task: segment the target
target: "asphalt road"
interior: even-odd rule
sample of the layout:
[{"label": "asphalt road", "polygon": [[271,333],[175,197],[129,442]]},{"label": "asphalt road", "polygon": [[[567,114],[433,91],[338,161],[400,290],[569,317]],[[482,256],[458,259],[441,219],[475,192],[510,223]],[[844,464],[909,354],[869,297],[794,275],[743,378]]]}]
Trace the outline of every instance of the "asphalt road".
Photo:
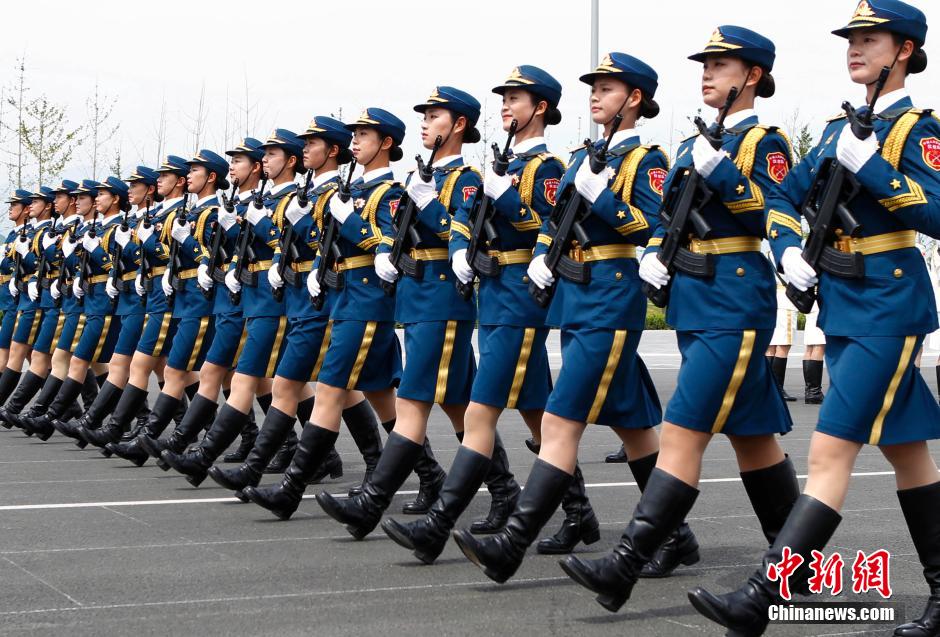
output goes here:
[{"label": "asphalt road", "polygon": [[[289,522],[278,521],[257,506],[239,503],[209,480],[199,490],[150,464],[140,468],[78,448],[60,436],[43,443],[13,431],[0,430],[0,634],[71,635],[384,635],[587,635],[620,633],[642,635],[721,635],[722,631],[699,616],[687,603],[685,590],[700,584],[720,591],[739,584],[758,563],[764,541],[738,478],[733,453],[725,439],[716,438],[706,454],[701,494],[689,520],[702,546],[702,561],[667,580],[641,581],[627,606],[614,615],[599,607],[587,591],[569,582],[553,557],[530,554],[515,578],[505,585],[493,584],[450,543],[435,566],[423,566],[379,531],[358,543],[308,499]],[[851,558],[857,550],[890,549],[894,598],[907,618],[918,616],[927,591],[897,503],[890,468],[876,449],[865,448],[859,458],[843,521],[830,547],[846,556],[846,581],[851,588]],[[617,447],[613,433],[594,426],[585,435],[580,457],[590,496],[602,525],[602,541],[581,551],[589,554],[606,550],[617,540],[639,496],[626,465],[604,465],[603,456]],[[678,358],[667,333],[645,338],[642,347],[664,403],[673,392]],[[818,409],[798,402],[791,405],[796,427],[781,442],[805,475],[807,446]],[[507,414],[500,426],[514,471],[523,483],[533,459],[523,445],[528,432],[516,414]],[[890,635],[893,626],[843,625],[773,625],[768,635]],[[309,499],[321,487],[339,494],[361,478],[363,463],[347,433],[337,443],[347,471],[342,479],[307,490]],[[448,467],[458,446],[442,413],[434,411],[429,434],[439,460]],[[461,524],[486,513],[489,497],[479,494]],[[802,396],[798,356],[793,357],[787,387]],[[393,515],[417,485],[412,477],[391,506]],[[875,592],[858,597],[849,593],[838,601],[880,601]],[[553,531],[562,517],[558,513],[547,530]],[[936,388],[932,369],[927,381]]]}]

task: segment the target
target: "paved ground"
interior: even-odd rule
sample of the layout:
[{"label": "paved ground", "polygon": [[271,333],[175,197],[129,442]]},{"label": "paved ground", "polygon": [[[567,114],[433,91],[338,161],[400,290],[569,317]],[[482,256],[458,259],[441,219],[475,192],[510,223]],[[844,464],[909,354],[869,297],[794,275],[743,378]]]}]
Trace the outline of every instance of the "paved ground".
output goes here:
[{"label": "paved ground", "polygon": [[[568,581],[553,558],[530,554],[515,579],[503,586],[493,585],[450,544],[435,567],[423,566],[379,532],[358,543],[308,499],[290,522],[279,522],[256,506],[240,504],[210,482],[194,490],[182,478],[148,465],[140,469],[78,449],[60,436],[43,443],[0,429],[0,634],[73,635],[131,634],[216,635],[372,635],[555,634],[720,635],[720,630],[697,615],[686,602],[685,590],[701,583],[719,591],[741,582],[757,563],[763,540],[738,480],[731,447],[718,438],[707,452],[701,494],[690,521],[702,545],[703,561],[668,580],[641,582],[625,610],[613,615],[602,609],[586,591]],[[925,593],[919,566],[896,503],[890,468],[875,450],[864,450],[842,524],[831,546],[847,554],[884,547],[891,550],[895,599],[905,605],[907,617],[918,615]],[[582,467],[604,532],[601,542],[583,551],[604,551],[617,539],[639,496],[626,465],[604,465],[603,456],[616,447],[612,433],[600,427],[588,430],[581,453]],[[668,334],[645,336],[643,347],[664,403],[674,390],[676,356]],[[791,408],[797,427],[782,441],[802,474],[817,408],[796,403]],[[533,459],[522,444],[527,433],[519,417],[508,415],[501,428],[515,472],[523,482]],[[772,626],[770,635],[891,634],[887,626]],[[361,477],[362,462],[346,434],[338,442],[347,475],[325,487],[340,493]],[[442,464],[449,465],[457,446],[442,415],[436,411],[429,433]],[[465,517],[466,521],[485,512],[489,501],[482,493]],[[801,392],[801,373],[792,368],[787,384],[791,393]],[[411,479],[404,488],[412,494],[416,483]],[[393,505],[393,513],[406,496],[401,494]]]}]

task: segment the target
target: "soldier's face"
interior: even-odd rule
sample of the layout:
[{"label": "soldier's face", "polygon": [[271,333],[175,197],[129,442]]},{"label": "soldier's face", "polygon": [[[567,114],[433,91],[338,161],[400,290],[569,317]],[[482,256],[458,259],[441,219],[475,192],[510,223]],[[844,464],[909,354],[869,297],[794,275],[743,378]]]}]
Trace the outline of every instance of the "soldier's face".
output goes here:
[{"label": "soldier's face", "polygon": [[287,163],[287,155],[283,148],[275,147],[273,148],[266,148],[264,154],[262,161],[263,170],[269,175],[280,175],[285,168]]},{"label": "soldier's face", "polygon": [[748,76],[749,67],[739,58],[728,56],[708,56],[703,64],[702,85],[702,94],[704,103],[708,106],[714,108],[719,108],[723,106],[732,87],[736,87],[742,92]]},{"label": "soldier's face", "polygon": [[171,195],[176,187],[180,179],[175,173],[165,172],[159,174],[157,180],[157,192],[163,197],[167,197]]},{"label": "soldier's face", "polygon": [[31,199],[29,206],[29,218],[36,218],[40,217],[45,209],[46,204],[45,200],[41,199]]},{"label": "soldier's face", "polygon": [[853,29],[848,37],[847,58],[847,66],[851,80],[856,83],[863,84],[869,84],[876,81],[883,66],[890,66],[898,53],[898,48],[891,33],[882,30],[866,29]]},{"label": "soldier's face", "polygon": [[230,181],[238,180],[241,185],[248,181],[257,162],[256,162],[248,156],[243,154],[235,154],[231,159],[229,166],[229,173]]},{"label": "soldier's face", "polygon": [[116,198],[110,191],[104,190],[99,190],[94,202],[95,207],[98,213],[101,214],[108,212],[114,203]]},{"label": "soldier's face", "polygon": [[591,108],[592,119],[595,123],[604,124],[611,121],[622,109],[628,109],[631,105],[632,99],[627,100],[629,87],[623,82],[610,78],[598,78],[592,85],[590,104]]},{"label": "soldier's face", "polygon": [[306,169],[315,169],[323,165],[327,159],[333,146],[321,138],[314,137],[306,139],[303,154],[303,164]]},{"label": "soldier's face", "polygon": [[390,138],[383,138],[377,130],[367,127],[358,127],[354,133],[352,144],[352,152],[357,161],[373,159],[383,147],[390,148],[392,141]]},{"label": "soldier's face", "polygon": [[186,179],[187,187],[187,192],[192,193],[199,193],[205,188],[209,177],[209,173],[205,167],[200,165],[192,165]]},{"label": "soldier's face", "polygon": [[432,107],[425,111],[421,127],[421,132],[422,144],[427,149],[433,148],[436,137],[440,135],[443,140],[447,140],[450,135],[454,132],[458,132],[464,129],[463,123],[467,120],[457,117],[455,123],[455,115],[450,111],[444,108]]},{"label": "soldier's face", "polygon": [[150,187],[142,182],[133,182],[129,187],[128,197],[130,205],[142,205]]},{"label": "soldier's face", "polygon": [[10,205],[9,212],[9,219],[14,222],[18,222],[21,218],[26,208],[25,204],[19,203],[14,203]]},{"label": "soldier's face", "polygon": [[513,119],[517,119],[520,128],[530,121],[536,111],[543,114],[547,108],[547,102],[541,101],[537,103],[533,95],[525,90],[516,88],[510,88],[505,91],[503,95],[501,114],[503,131],[508,132]]},{"label": "soldier's face", "polygon": [[53,204],[56,214],[63,215],[67,213],[72,199],[68,194],[62,193],[56,193]]},{"label": "soldier's face", "polygon": [[84,194],[77,197],[76,205],[76,209],[79,214],[83,216],[88,216],[91,212],[96,200],[89,195]]}]

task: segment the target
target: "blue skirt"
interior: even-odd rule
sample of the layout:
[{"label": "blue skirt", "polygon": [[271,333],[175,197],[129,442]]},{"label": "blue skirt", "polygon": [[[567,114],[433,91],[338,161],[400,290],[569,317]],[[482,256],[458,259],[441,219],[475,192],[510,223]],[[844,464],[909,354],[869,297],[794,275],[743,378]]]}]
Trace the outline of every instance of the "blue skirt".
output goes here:
[{"label": "blue skirt", "polygon": [[522,327],[503,325],[481,325],[478,330],[478,341],[480,353],[479,367],[474,380],[470,397],[471,402],[502,408],[524,410],[544,410],[552,387],[552,383],[545,344],[549,328]]},{"label": "blue skirt", "polygon": [[243,342],[242,338],[244,333],[245,321],[241,312],[215,314],[214,335],[211,340],[211,344],[205,358],[205,362],[221,367],[230,368],[234,365],[239,349]]},{"label": "blue skirt", "polygon": [[423,402],[441,404],[467,404],[470,399],[470,391],[473,383],[476,367],[471,340],[475,322],[451,320],[405,324],[405,366],[397,397]]},{"label": "blue skirt", "polygon": [[200,369],[213,338],[214,330],[214,317],[210,315],[202,317],[185,317],[179,319],[178,327],[167,358],[167,364],[170,368],[182,371],[192,371]]},{"label": "blue skirt", "polygon": [[349,390],[378,391],[398,386],[402,375],[401,348],[392,322],[333,320],[330,332],[329,344],[317,379],[319,383]]},{"label": "blue skirt", "polygon": [[95,315],[85,317],[86,323],[73,353],[73,357],[91,363],[100,362],[104,363],[109,362],[118,338],[121,328],[121,316],[110,316]]},{"label": "blue skirt", "polygon": [[42,319],[43,310],[39,309],[17,311],[15,328],[14,328],[12,340],[17,343],[27,345],[32,345],[37,336]]},{"label": "blue skirt", "polygon": [[114,354],[125,356],[133,356],[141,337],[146,317],[143,313],[121,315],[121,327],[117,342],[114,349]]},{"label": "blue skirt", "polygon": [[288,319],[287,342],[284,353],[277,367],[275,375],[287,379],[300,382],[315,382],[330,342],[331,325],[327,316],[302,316]]},{"label": "blue skirt", "polygon": [[636,351],[642,332],[601,328],[561,329],[562,365],[555,386],[550,395],[545,410],[555,415],[575,421],[629,429],[643,429],[660,424],[662,413],[660,402],[648,370]]},{"label": "blue skirt", "polygon": [[754,330],[711,330],[677,331],[677,337],[682,360],[678,375],[677,388],[667,407],[664,421],[690,429],[703,432],[745,436],[749,435],[784,434],[792,430],[792,419],[774,379],[771,368],[764,355],[772,337],[773,329]]},{"label": "blue skirt", "polygon": [[940,438],[940,407],[920,372],[914,365],[914,359],[924,340],[924,336],[877,336],[855,337],[827,335],[825,357],[830,379],[830,386],[821,410],[816,430],[833,436],[865,444],[885,446]]},{"label": "blue skirt", "polygon": [[15,325],[16,323],[16,315],[17,313],[15,309],[11,309],[4,312],[2,320],[0,323],[0,349],[9,349],[11,343]]},{"label": "blue skirt", "polygon": [[172,313],[167,311],[148,314],[141,338],[137,346],[137,351],[156,358],[165,357],[175,336],[179,320],[172,317]]},{"label": "blue skirt", "polygon": [[258,316],[246,318],[245,329],[247,335],[239,353],[235,370],[238,373],[258,378],[273,378],[279,360],[285,348],[288,325],[286,316]]},{"label": "blue skirt", "polygon": [[71,353],[77,345],[79,337],[84,329],[85,321],[85,315],[76,313],[65,313],[65,319],[57,340],[55,348]]},{"label": "blue skirt", "polygon": [[42,310],[42,318],[38,333],[33,343],[33,350],[40,353],[51,354],[53,345],[57,341],[63,327],[65,320],[65,315],[60,309],[54,308]]}]

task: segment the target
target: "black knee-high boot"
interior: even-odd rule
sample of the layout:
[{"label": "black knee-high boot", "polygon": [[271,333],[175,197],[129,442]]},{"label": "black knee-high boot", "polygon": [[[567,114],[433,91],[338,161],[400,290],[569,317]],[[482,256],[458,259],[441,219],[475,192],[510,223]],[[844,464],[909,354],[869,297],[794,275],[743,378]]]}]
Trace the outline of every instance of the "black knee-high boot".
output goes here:
[{"label": "black knee-high boot", "polygon": [[[344,421],[365,463],[365,470],[362,482],[348,490],[348,496],[352,497],[362,493],[362,486],[368,481],[377,465],[382,452],[382,442],[376,421],[367,402],[363,401],[357,405],[344,411]],[[396,421],[394,418],[382,424],[383,429],[390,433],[393,429]],[[346,418],[346,411],[357,410],[350,418]],[[369,412],[366,418],[365,409]]]},{"label": "black knee-high boot", "polygon": [[394,495],[404,482],[424,452],[424,447],[393,431],[389,436],[378,464],[369,481],[365,483],[361,494],[342,501],[325,492],[318,494],[316,499],[325,512],[338,521],[346,525],[347,530],[355,539],[362,539],[375,528]]},{"label": "black knee-high boot", "polygon": [[14,425],[10,415],[13,414],[19,415],[22,411],[43,385],[45,379],[27,370],[22,376],[20,381],[16,389],[4,405],[0,407],[0,426],[10,430]]},{"label": "black knee-high boot", "polygon": [[[248,500],[271,511],[280,519],[286,520],[295,512],[300,503],[307,484],[312,476],[324,462],[333,449],[339,434],[311,423],[307,423],[302,432],[297,451],[281,482],[268,487],[245,486],[243,493]],[[268,417],[277,410],[272,408],[268,413]]]},{"label": "black knee-high boot", "polygon": [[779,582],[771,582],[767,576],[767,566],[782,561],[783,549],[787,547],[804,558],[804,568],[812,559],[811,554],[813,550],[821,551],[829,541],[842,519],[838,512],[813,497],[804,494],[799,497],[773,545],[764,555],[761,566],[742,587],[732,592],[721,595],[714,595],[699,587],[688,592],[689,600],[697,611],[709,619],[729,629],[729,634],[762,635],[768,624],[768,609],[771,604],[784,602],[779,592]]},{"label": "black knee-high boot", "polygon": [[402,507],[402,514],[417,515],[426,514],[438,496],[446,478],[446,473],[436,460],[430,445],[429,439],[425,437],[422,451],[414,465],[414,471],[419,479],[419,491],[414,500],[405,503]]},{"label": "black knee-high boot", "polygon": [[560,563],[563,569],[573,580],[597,594],[597,601],[609,611],[615,612],[628,600],[642,568],[652,557],[691,509],[698,495],[698,490],[662,470],[654,469],[632,517],[619,542],[610,553],[598,559],[589,560],[570,555],[562,559]]},{"label": "black knee-high boot", "polygon": [[535,550],[540,554],[570,554],[579,542],[589,545],[597,542],[600,538],[599,524],[587,495],[583,475],[579,465],[576,465],[574,476],[561,503],[561,507],[565,513],[565,518],[560,529],[552,536],[539,541]]},{"label": "black knee-high boot", "polygon": [[819,404],[823,403],[824,395],[821,388],[822,382],[823,362],[814,360],[803,360],[803,370],[805,385],[805,395],[804,400],[805,404]]},{"label": "black knee-high boot", "polygon": [[[680,564],[689,565],[697,563],[700,559],[699,546],[696,538],[688,524],[683,519],[640,571],[639,578],[661,578],[668,577]],[[641,492],[645,491],[647,484],[658,459],[658,451],[637,460],[627,461]]]},{"label": "black knee-high boot", "polygon": [[403,524],[389,518],[382,522],[382,528],[396,543],[412,551],[415,556],[427,565],[433,563],[441,553],[451,532],[455,526],[459,517],[470,503],[489,471],[490,459],[475,451],[461,445],[458,450],[439,496],[425,517],[412,522]]},{"label": "black knee-high boot", "polygon": [[473,522],[470,528],[471,533],[480,534],[488,534],[496,532],[504,526],[509,516],[517,504],[521,490],[510,469],[508,457],[500,436],[497,431],[495,438],[495,442],[489,470],[484,479],[491,496],[491,503],[489,512],[486,518]]},{"label": "black knee-high boot", "polygon": [[219,411],[215,420],[198,447],[190,451],[178,454],[166,448],[161,454],[161,459],[172,468],[186,476],[186,480],[194,486],[198,486],[205,480],[209,468],[213,463],[235,439],[242,430],[248,418],[247,413],[243,413],[226,403]]},{"label": "black knee-high boot", "polygon": [[791,461],[788,457],[779,463],[765,468],[740,473],[741,479],[753,509],[758,518],[763,533],[769,545],[772,545],[787,519],[800,493],[799,485],[794,467]]},{"label": "black knee-high boot", "polygon": [[[241,436],[240,443],[236,450],[223,455],[222,460],[223,463],[243,463],[254,446],[259,432],[253,407],[248,412],[249,417],[245,426],[240,435]],[[272,400],[272,394],[265,394],[255,397],[265,416]],[[223,392],[226,401],[230,394],[230,389]]]},{"label": "black knee-high boot", "polygon": [[[286,431],[286,436],[284,437],[278,450],[265,469],[265,473],[283,473],[290,464],[297,447],[298,439],[293,426]],[[311,396],[299,402],[296,413],[297,419],[303,428],[305,423],[309,421],[315,401],[315,397]]]},{"label": "black knee-high boot", "polygon": [[513,575],[521,564],[528,546],[536,539],[540,531],[558,508],[573,476],[537,457],[531,469],[523,491],[515,509],[503,529],[492,535],[476,536],[465,529],[453,531],[453,538],[468,559],[482,569],[489,578],[501,584]]},{"label": "black knee-high boot", "polygon": [[0,375],[0,404],[4,404],[15,389],[19,382],[22,374],[19,370],[15,370],[8,366]]},{"label": "black knee-high boot", "polygon": [[32,405],[24,412],[18,414],[8,411],[8,418],[10,423],[19,428],[24,430],[28,436],[32,436],[36,431],[32,426],[33,421],[37,420],[47,412],[49,406],[57,395],[59,390],[63,384],[63,380],[54,376],[50,373],[43,384],[38,396]]},{"label": "black knee-high boot", "polygon": [[[24,420],[24,424],[28,427],[42,440],[47,440],[57,430],[52,421],[65,419],[79,410],[76,400],[79,396],[83,384],[70,378],[66,378],[54,399],[47,409],[45,414],[29,420]],[[85,447],[82,443],[79,447]]]},{"label": "black knee-high boot", "polygon": [[82,408],[86,411],[91,407],[98,395],[100,388],[108,374],[104,374],[100,383],[93,370],[90,367],[86,372],[86,374],[80,394],[82,402]]},{"label": "black knee-high boot", "polygon": [[897,627],[894,632],[895,637],[940,637],[940,482],[925,486],[897,491],[898,499],[916,550],[923,568],[924,576],[930,591],[927,605],[921,617],[913,621]]},{"label": "black knee-high boot", "polygon": [[103,448],[109,443],[117,443],[124,432],[128,431],[131,425],[135,420],[141,404],[147,399],[148,394],[147,390],[127,384],[121,394],[110,420],[104,425],[96,429],[90,430],[84,427],[79,429],[80,434],[87,443]]},{"label": "black knee-high boot", "polygon": [[774,378],[784,400],[788,402],[792,402],[796,400],[796,398],[788,394],[784,386],[787,367],[787,357],[772,357],[772,370]]},{"label": "black knee-high boot", "polygon": [[[151,457],[145,445],[150,441],[158,440],[160,435],[172,420],[179,404],[179,400],[161,392],[158,396],[150,413],[148,421],[131,435],[124,436],[120,442],[107,444],[105,449],[120,457],[129,461],[138,466],[142,466]],[[161,466],[165,471],[169,467]],[[145,397],[141,404],[147,402]]]},{"label": "black knee-high boot", "polygon": [[[199,433],[207,424],[211,424],[216,413],[217,405],[215,401],[196,393],[182,419],[167,438],[160,438],[159,433],[142,437],[140,441],[140,446],[150,457],[159,458],[162,451],[168,449],[176,453],[182,453],[188,445],[196,441]],[[162,414],[175,413],[182,400],[168,395],[161,393],[153,410],[158,411]],[[169,425],[169,419],[164,417],[165,423],[154,423],[160,431]]]},{"label": "black knee-high boot", "polygon": [[106,381],[104,385],[100,388],[95,398],[84,414],[77,419],[63,422],[59,420],[53,422],[59,432],[76,440],[82,439],[81,430],[83,428],[89,431],[100,428],[105,418],[113,412],[117,405],[123,392],[123,388],[119,388],[115,385]]}]

